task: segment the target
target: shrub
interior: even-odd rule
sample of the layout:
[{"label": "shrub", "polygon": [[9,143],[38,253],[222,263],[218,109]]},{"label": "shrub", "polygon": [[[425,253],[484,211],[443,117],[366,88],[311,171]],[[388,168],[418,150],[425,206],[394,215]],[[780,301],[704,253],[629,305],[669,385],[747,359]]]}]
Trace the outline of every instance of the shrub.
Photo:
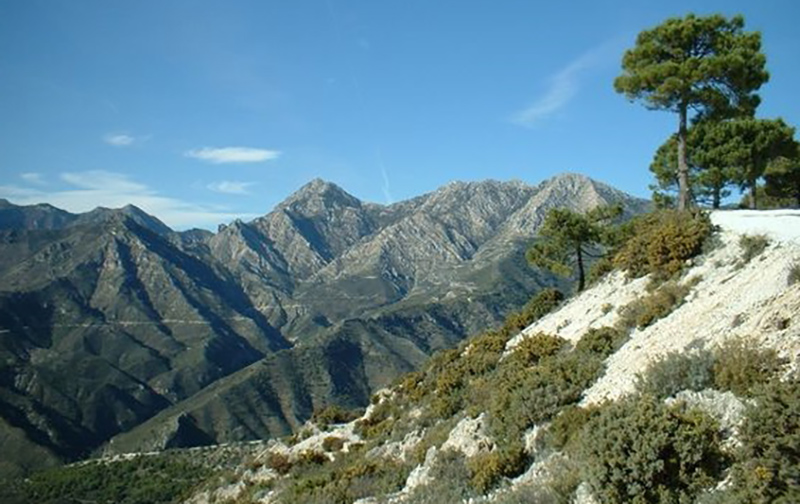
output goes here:
[{"label": "shrub", "polygon": [[473,488],[480,494],[484,494],[494,486],[503,477],[512,477],[521,474],[527,466],[527,459],[523,446],[519,441],[502,448],[488,453],[479,454],[468,460],[467,464],[471,477],[470,481]]},{"label": "shrub", "polygon": [[466,356],[462,356],[464,370],[472,375],[478,375],[483,374],[496,366],[503,353],[509,336],[502,332],[492,331],[472,339],[467,346]]},{"label": "shrub", "polygon": [[267,458],[266,465],[279,474],[282,475],[288,474],[291,470],[293,465],[287,455],[277,452],[271,452]]},{"label": "shrub", "polygon": [[610,327],[597,328],[589,329],[575,345],[575,350],[579,352],[591,353],[606,357],[610,355],[620,348],[627,339],[628,335],[623,331]]},{"label": "shrub", "polygon": [[279,502],[313,504],[348,504],[365,497],[375,495],[382,495],[399,490],[410,472],[409,466],[390,460],[368,460],[363,452],[349,452],[340,454],[335,460],[321,464],[311,463],[296,465],[292,470],[291,478],[280,480],[276,489]]},{"label": "shrub", "polygon": [[582,430],[585,425],[596,411],[596,408],[583,408],[576,406],[567,406],[551,423],[545,433],[545,438],[548,446],[559,450],[563,449],[579,437]]},{"label": "shrub", "polygon": [[595,284],[608,274],[614,270],[614,263],[612,258],[608,256],[603,256],[595,261],[589,269],[588,280],[589,285]]},{"label": "shrub", "polygon": [[729,390],[740,396],[749,395],[754,387],[767,383],[777,375],[781,368],[782,363],[774,349],[761,349],[752,341],[741,338],[736,338],[728,341],[715,351],[714,378],[716,387],[721,390]]},{"label": "shrub", "polygon": [[526,337],[514,348],[512,354],[513,358],[520,360],[525,365],[533,365],[538,364],[540,360],[554,355],[564,348],[567,344],[566,340],[560,337],[542,333],[539,333]]},{"label": "shrub", "polygon": [[742,235],[739,240],[739,244],[742,250],[742,261],[746,264],[756,257],[763,253],[767,246],[769,245],[770,241],[764,234],[760,235]]},{"label": "shrub", "polygon": [[684,353],[671,353],[651,364],[643,375],[637,376],[636,388],[640,393],[653,396],[661,399],[672,396],[681,391],[686,390],[699,391],[714,386],[714,376],[715,358],[712,352],[704,349],[692,352]]},{"label": "shrub", "polygon": [[770,502],[787,503],[800,502],[800,487],[797,482],[800,471],[800,383],[774,381],[759,388],[754,405],[748,408],[740,433],[742,444],[738,454],[738,460],[732,469],[733,487],[722,495],[720,502]]},{"label": "shrub", "polygon": [[561,504],[579,502],[574,497],[575,492],[581,481],[579,468],[574,461],[566,457],[554,457],[547,462],[547,470],[550,476],[545,483],[535,480],[531,483],[525,483],[516,486],[507,491],[498,494],[490,501],[496,504]]},{"label": "shrub", "polygon": [[453,450],[445,450],[437,453],[436,458],[431,468],[431,481],[427,484],[414,490],[405,501],[411,504],[435,504],[460,502],[478,496],[470,485],[470,473],[467,467],[465,459],[461,453]]},{"label": "shrub", "polygon": [[202,457],[183,457],[175,453],[166,453],[153,456],[138,456],[131,459],[112,462],[89,462],[84,464],[60,467],[33,474],[20,485],[25,498],[24,502],[48,503],[61,502],[111,502],[125,504],[133,504],[159,502],[177,502],[188,498],[190,490],[212,475],[212,471],[203,465]]},{"label": "shrub", "polygon": [[312,420],[324,429],[331,424],[340,424],[349,422],[356,419],[361,415],[361,411],[347,410],[335,404],[331,404],[320,410],[314,411],[312,416]]},{"label": "shrub", "polygon": [[322,444],[322,448],[327,452],[335,452],[340,450],[344,447],[345,441],[344,439],[336,436],[329,436],[324,438]]},{"label": "shrub", "polygon": [[633,219],[625,225],[623,233],[627,237],[614,255],[613,263],[620,269],[627,270],[630,276],[639,277],[652,273],[664,278],[672,276],[682,270],[685,261],[701,253],[706,239],[711,235],[713,228],[709,218],[705,213],[681,212],[673,210],[659,210]]},{"label": "shrub", "polygon": [[721,474],[726,459],[720,451],[718,425],[710,417],[696,410],[684,411],[678,407],[667,407],[661,401],[649,396],[638,396],[604,406],[586,425],[581,436],[579,450],[584,459],[584,476],[601,502],[625,503],[630,502],[691,502],[702,491],[715,483]]},{"label": "shrub", "polygon": [[295,467],[299,465],[319,465],[323,464],[328,461],[327,456],[323,453],[313,450],[305,450],[298,455],[297,460]]},{"label": "shrub", "polygon": [[787,282],[788,286],[791,286],[799,282],[800,282],[800,263],[790,266],[789,272],[787,278]]},{"label": "shrub", "polygon": [[518,312],[508,317],[503,327],[503,331],[512,336],[549,313],[561,303],[564,298],[563,293],[554,288],[548,288],[541,291],[533,298]]},{"label": "shrub", "polygon": [[556,355],[533,368],[527,368],[510,360],[504,363],[502,372],[494,379],[494,394],[489,405],[489,423],[491,431],[498,438],[518,439],[528,429],[534,425],[554,418],[565,406],[576,403],[587,386],[596,380],[603,368],[604,357],[572,351]]},{"label": "shrub", "polygon": [[630,328],[637,327],[641,329],[646,327],[669,314],[682,303],[690,287],[679,285],[674,280],[663,284],[657,289],[644,297],[639,298],[620,308],[620,323],[623,327]]}]

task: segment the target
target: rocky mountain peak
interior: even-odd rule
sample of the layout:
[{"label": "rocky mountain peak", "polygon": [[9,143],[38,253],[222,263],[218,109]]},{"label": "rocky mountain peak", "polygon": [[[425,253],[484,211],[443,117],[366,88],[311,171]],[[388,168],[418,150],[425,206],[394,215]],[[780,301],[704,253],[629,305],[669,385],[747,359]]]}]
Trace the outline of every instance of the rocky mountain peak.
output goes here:
[{"label": "rocky mountain peak", "polygon": [[121,208],[114,209],[103,207],[98,207],[91,211],[84,214],[80,214],[75,220],[75,225],[96,225],[102,223],[107,220],[122,221],[128,219],[149,230],[161,235],[168,235],[174,231],[157,218],[149,214],[132,204],[129,204]]},{"label": "rocky mountain peak", "polygon": [[360,208],[362,204],[360,200],[347,192],[335,184],[317,178],[303,186],[284,201],[277,207],[291,210],[307,216],[323,213],[330,209],[339,208]]}]

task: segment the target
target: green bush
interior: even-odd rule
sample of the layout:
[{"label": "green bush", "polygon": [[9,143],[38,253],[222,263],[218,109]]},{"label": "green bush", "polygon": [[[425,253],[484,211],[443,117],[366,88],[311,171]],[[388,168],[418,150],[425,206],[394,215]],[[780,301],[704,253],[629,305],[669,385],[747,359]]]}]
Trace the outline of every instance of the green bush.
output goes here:
[{"label": "green bush", "polygon": [[520,361],[523,365],[528,366],[537,364],[543,359],[554,355],[566,347],[568,343],[564,338],[543,333],[539,333],[525,337],[513,350],[512,357]]},{"label": "green bush", "polygon": [[312,420],[320,426],[320,428],[324,429],[331,424],[341,424],[349,422],[359,417],[364,412],[356,410],[347,410],[336,404],[331,404],[320,410],[313,411]]},{"label": "green bush", "polygon": [[340,450],[344,447],[345,441],[344,439],[336,436],[328,436],[323,439],[322,446],[323,450],[327,452],[336,452]]},{"label": "green bush", "polygon": [[504,325],[504,329],[513,335],[554,310],[564,299],[564,295],[558,290],[554,288],[546,288],[541,291],[533,298],[517,313],[509,317]]},{"label": "green bush", "polygon": [[774,350],[759,348],[754,341],[741,338],[736,338],[728,341],[715,351],[714,376],[716,388],[723,390],[729,390],[740,396],[750,395],[754,387],[764,384],[776,377],[783,364]]},{"label": "green bush", "polygon": [[800,383],[795,381],[783,382],[774,379],[769,385],[759,387],[754,404],[748,408],[740,433],[742,445],[737,454],[737,460],[732,469],[732,488],[718,496],[718,502],[737,503],[800,503]]},{"label": "green bush", "polygon": [[516,442],[491,452],[475,455],[467,461],[467,466],[470,472],[471,485],[475,491],[482,495],[492,488],[502,477],[513,477],[519,475],[526,469],[528,462],[523,446],[520,442]]},{"label": "green bush", "polygon": [[708,416],[696,410],[685,411],[678,407],[667,407],[661,401],[649,396],[637,396],[604,406],[585,426],[579,443],[579,452],[584,461],[584,478],[591,486],[595,496],[603,503],[653,503],[692,502],[697,495],[717,482],[721,475],[726,459],[720,450],[718,425]]},{"label": "green bush", "polygon": [[628,272],[632,277],[640,277],[650,273],[667,279],[680,271],[686,261],[702,252],[704,243],[711,234],[713,227],[707,214],[700,212],[681,212],[674,210],[659,210],[634,218],[623,227],[624,238],[613,260],[615,266]]},{"label": "green bush", "polygon": [[22,486],[27,502],[46,503],[75,502],[110,502],[128,504],[163,502],[177,502],[189,497],[190,491],[214,472],[204,466],[201,460],[172,453],[165,453],[153,456],[139,456],[132,459],[113,462],[89,462],[85,464],[67,466],[33,474]]},{"label": "green bush", "polygon": [[673,396],[680,391],[687,390],[699,391],[713,386],[715,382],[714,372],[715,362],[715,356],[711,351],[705,350],[679,353],[675,352],[670,353],[650,365],[644,374],[637,376],[637,389],[640,393],[653,396],[661,399]]},{"label": "green bush", "polygon": [[739,244],[742,250],[742,260],[745,264],[749,262],[754,258],[762,254],[770,242],[769,238],[762,234],[763,235],[742,235],[739,240]]},{"label": "green bush", "polygon": [[391,400],[386,400],[375,405],[371,415],[367,418],[358,419],[355,424],[355,432],[363,438],[373,440],[384,437],[388,437],[391,433],[394,426],[400,413],[399,404]]},{"label": "green bush", "polygon": [[565,406],[579,402],[582,392],[602,373],[604,357],[572,351],[557,355],[532,368],[528,368],[511,360],[504,361],[501,372],[495,377],[492,386],[494,393],[488,406],[490,431],[497,437],[512,439],[519,439],[525,431],[534,425],[553,419]]},{"label": "green bush", "polygon": [[267,458],[266,465],[280,475],[288,474],[291,470],[293,465],[289,458],[286,454],[278,452],[270,452]]},{"label": "green bush", "polygon": [[623,327],[630,328],[637,327],[641,329],[668,315],[678,306],[682,303],[689,291],[689,287],[681,285],[674,281],[668,281],[649,294],[644,297],[638,298],[619,309],[620,323]]},{"label": "green bush", "polygon": [[427,484],[414,490],[405,501],[410,504],[436,504],[461,502],[477,496],[470,484],[470,473],[467,467],[465,459],[461,453],[453,450],[439,451],[431,468],[431,481]]},{"label": "green bush", "polygon": [[579,468],[575,462],[567,457],[555,457],[548,461],[548,472],[550,476],[546,482],[535,481],[516,486],[493,497],[492,502],[496,504],[563,504],[576,502],[574,494],[581,481]]},{"label": "green bush", "polygon": [[588,280],[588,284],[592,285],[598,282],[615,269],[614,265],[613,258],[609,256],[603,256],[595,261],[589,269]]},{"label": "green bush", "polygon": [[304,464],[293,469],[291,478],[285,480],[285,486],[280,489],[279,502],[313,504],[349,504],[364,497],[376,495],[384,495],[399,490],[403,485],[410,471],[410,467],[387,460],[366,460],[363,453],[349,453],[339,457],[335,461],[319,465],[315,464]]},{"label": "green bush", "polygon": [[618,329],[610,327],[604,327],[600,328],[593,328],[588,330],[575,345],[575,351],[587,353],[591,353],[606,357],[610,355],[620,348],[628,338],[627,333]]},{"label": "green bush", "polygon": [[555,417],[547,429],[545,434],[545,438],[548,446],[555,449],[561,450],[575,442],[580,436],[583,428],[597,410],[596,408],[583,408],[572,405],[563,409],[559,415]]},{"label": "green bush", "polygon": [[791,286],[799,282],[800,282],[800,263],[790,266],[789,272],[787,278],[787,282],[788,286]]},{"label": "green bush", "polygon": [[470,340],[467,346],[467,350],[462,358],[464,371],[472,375],[480,375],[485,373],[495,367],[503,354],[509,336],[503,332],[491,331],[487,333]]}]

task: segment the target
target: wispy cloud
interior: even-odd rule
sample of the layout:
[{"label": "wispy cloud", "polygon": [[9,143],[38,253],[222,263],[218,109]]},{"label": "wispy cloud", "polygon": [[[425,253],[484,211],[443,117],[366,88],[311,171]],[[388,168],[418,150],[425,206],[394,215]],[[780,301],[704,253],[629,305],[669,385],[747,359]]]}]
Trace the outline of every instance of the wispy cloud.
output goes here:
[{"label": "wispy cloud", "polygon": [[256,184],[253,182],[228,181],[217,181],[219,182],[214,182],[208,185],[207,188],[215,192],[227,194],[244,195],[250,194],[248,188]]},{"label": "wispy cloud", "polygon": [[527,106],[512,114],[510,118],[511,122],[526,127],[531,127],[564,107],[575,97],[579,90],[581,74],[586,70],[598,64],[612,53],[613,43],[605,43],[584,53],[547,78],[547,86],[545,91],[535,100]]},{"label": "wispy cloud", "polygon": [[281,155],[280,151],[255,148],[245,147],[224,147],[220,148],[204,147],[187,151],[183,154],[188,157],[197,159],[215,164],[234,163],[249,163],[262,162],[275,159]]},{"label": "wispy cloud", "polygon": [[202,227],[215,230],[218,224],[237,218],[249,219],[256,215],[235,213],[224,207],[190,203],[182,200],[161,195],[156,190],[121,173],[97,170],[93,171],[61,173],[60,179],[69,186],[63,190],[46,191],[34,187],[0,186],[0,196],[9,199],[15,204],[28,205],[46,202],[60,208],[77,213],[89,211],[98,206],[113,208],[119,208],[129,204],[133,204],[154,215],[175,229],[184,229],[192,227]]},{"label": "wispy cloud", "polygon": [[21,179],[30,184],[34,184],[39,185],[45,184],[44,178],[42,174],[37,172],[27,172],[25,173],[21,173],[20,176]]},{"label": "wispy cloud", "polygon": [[107,134],[103,136],[103,141],[108,144],[117,147],[126,147],[134,144],[136,138],[132,136],[125,134]]},{"label": "wispy cloud", "polygon": [[390,190],[390,184],[386,167],[384,162],[381,148],[378,146],[376,149],[376,155],[377,161],[382,177],[383,184],[382,185],[382,190],[385,200],[387,204],[393,204],[393,199]]}]

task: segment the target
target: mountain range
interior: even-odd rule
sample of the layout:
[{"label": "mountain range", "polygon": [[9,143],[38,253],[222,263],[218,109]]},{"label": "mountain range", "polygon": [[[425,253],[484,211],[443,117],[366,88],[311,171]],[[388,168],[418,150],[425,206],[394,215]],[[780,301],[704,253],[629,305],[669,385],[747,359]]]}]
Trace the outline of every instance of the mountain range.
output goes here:
[{"label": "mountain range", "polygon": [[286,434],[298,428],[316,410],[333,403],[346,407],[366,406],[372,392],[422,364],[431,353],[496,324],[544,286],[568,287],[566,281],[528,266],[523,258],[548,210],[561,206],[582,212],[598,205],[621,202],[628,216],[646,210],[648,203],[583,176],[565,173],[533,187],[518,181],[453,182],[429,194],[388,206],[362,202],[333,183],[312,180],[266,215],[249,222],[235,221],[214,233],[198,230],[178,232],[134,206],[72,214],[48,205],[18,206],[0,199],[0,449],[5,455],[0,472],[13,475],[83,457],[97,450],[113,453],[258,439]]}]

